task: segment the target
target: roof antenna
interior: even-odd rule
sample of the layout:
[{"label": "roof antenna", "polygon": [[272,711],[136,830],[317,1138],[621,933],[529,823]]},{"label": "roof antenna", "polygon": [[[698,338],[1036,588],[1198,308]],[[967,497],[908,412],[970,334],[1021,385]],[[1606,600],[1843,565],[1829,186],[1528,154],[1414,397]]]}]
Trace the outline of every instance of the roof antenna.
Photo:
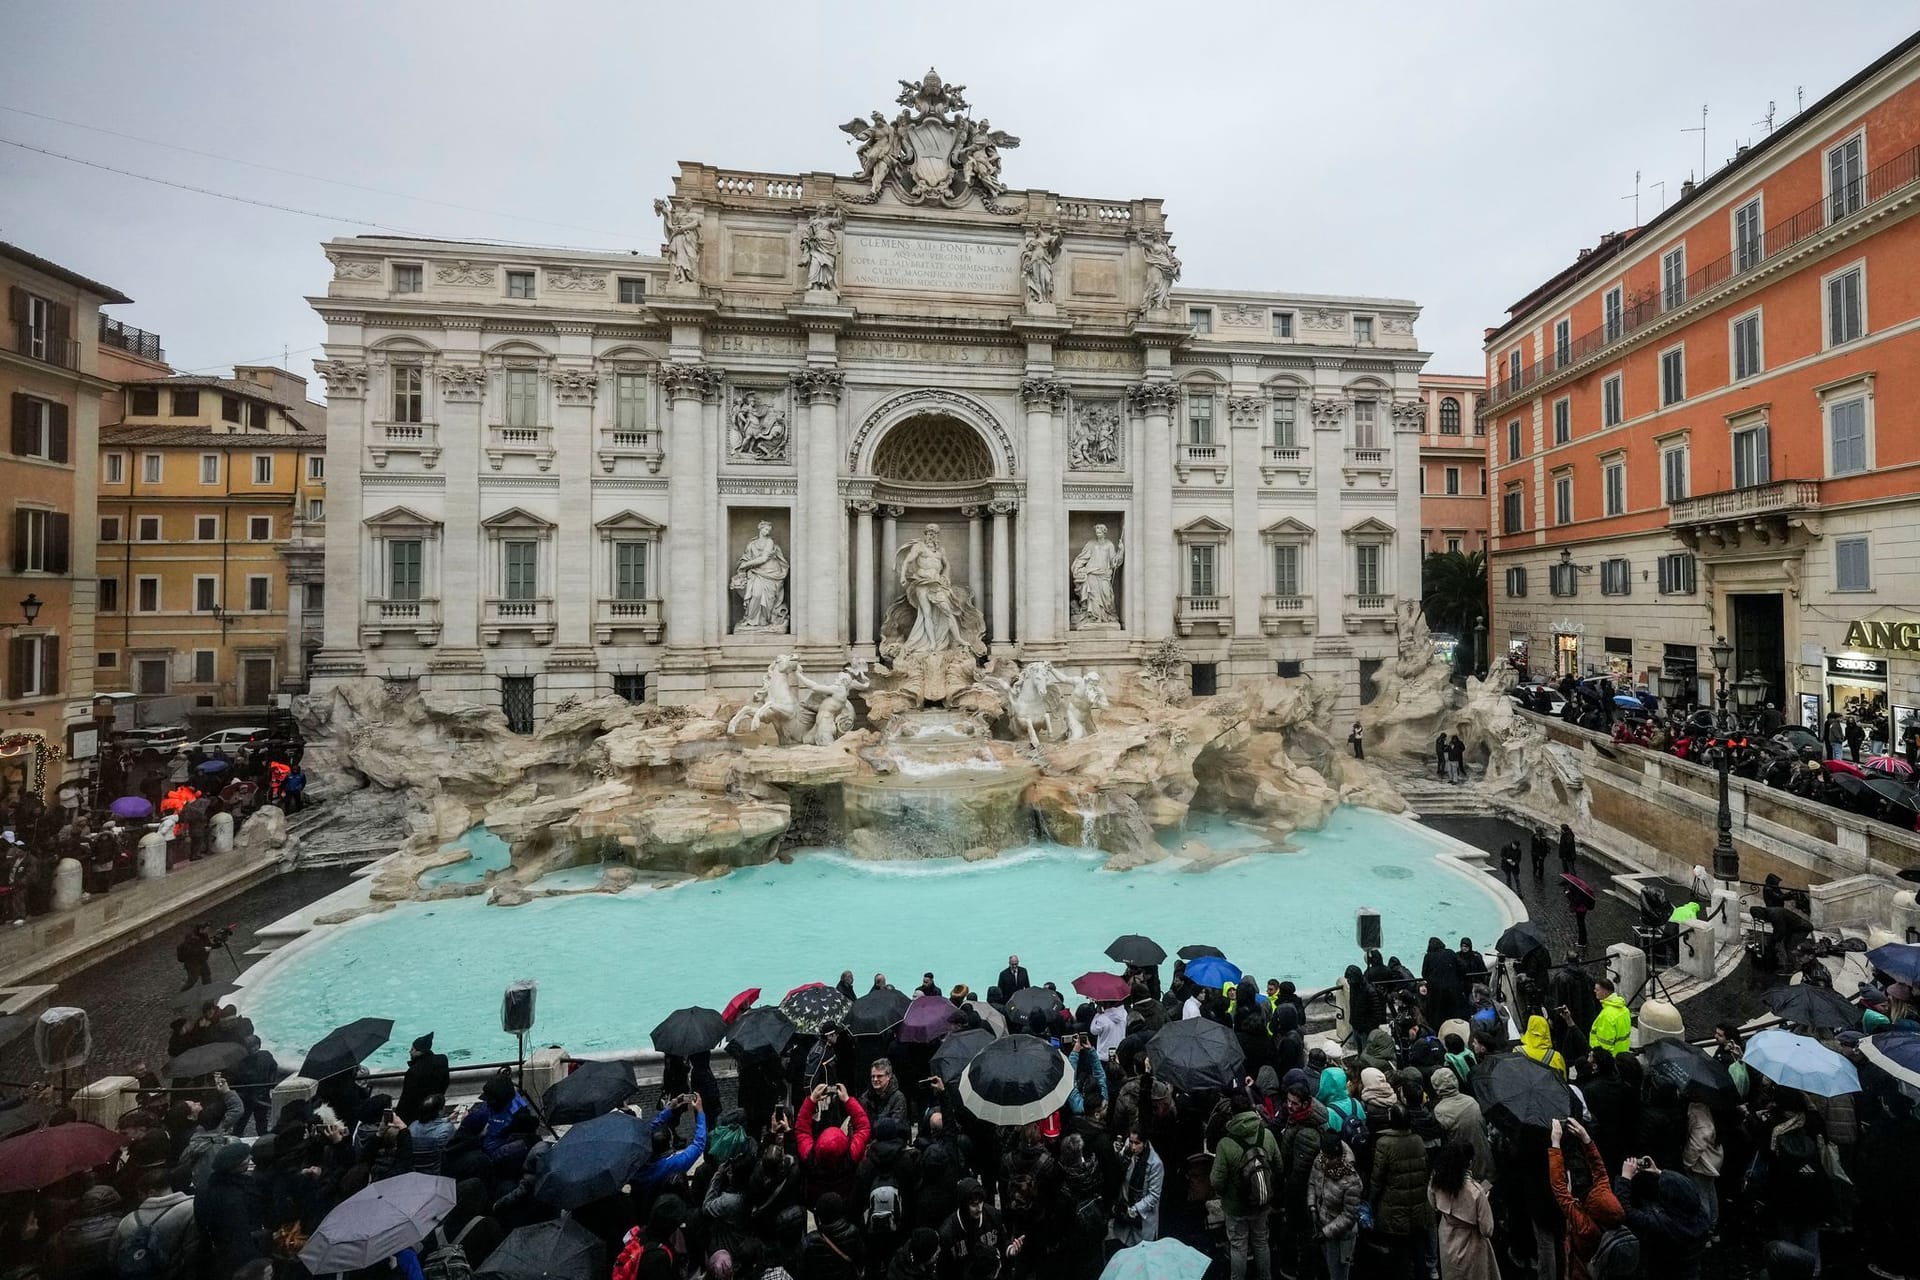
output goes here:
[{"label": "roof antenna", "polygon": [[1700,173],[1700,181],[1705,182],[1707,174],[1707,127],[1708,105],[1704,103],[1701,110],[1702,126],[1682,128],[1682,132],[1701,132],[1702,162]]},{"label": "roof antenna", "polygon": [[1776,111],[1776,104],[1774,100],[1770,100],[1763,120],[1753,123],[1765,123],[1769,136],[1773,130]]},{"label": "roof antenna", "polygon": [[1796,114],[1803,110],[1804,90],[1804,86],[1796,86]]},{"label": "roof antenna", "polygon": [[1639,203],[1641,179],[1642,175],[1640,170],[1636,169],[1634,177],[1635,189],[1631,195],[1619,197],[1623,200],[1632,200],[1634,204],[1634,220],[1633,225],[1636,229],[1640,224],[1640,216]]},{"label": "roof antenna", "polygon": [[1649,185],[1660,189],[1660,211],[1664,213],[1664,198],[1665,188],[1667,184],[1663,179]]}]

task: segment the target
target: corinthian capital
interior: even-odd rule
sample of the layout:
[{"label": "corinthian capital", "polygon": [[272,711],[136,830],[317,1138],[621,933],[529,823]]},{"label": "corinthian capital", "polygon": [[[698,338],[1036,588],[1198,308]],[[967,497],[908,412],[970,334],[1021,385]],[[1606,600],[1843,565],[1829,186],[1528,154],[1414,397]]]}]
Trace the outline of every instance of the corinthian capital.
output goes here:
[{"label": "corinthian capital", "polygon": [[1138,384],[1128,389],[1128,396],[1135,406],[1147,413],[1162,413],[1169,412],[1178,398],[1178,388],[1170,381],[1151,381]]},{"label": "corinthian capital", "polygon": [[314,368],[326,382],[329,397],[355,397],[364,395],[369,375],[367,364],[328,360],[314,361]]},{"label": "corinthian capital", "polygon": [[792,372],[788,376],[789,382],[809,404],[838,404],[844,392],[845,374],[837,368],[810,367]]},{"label": "corinthian capital", "polygon": [[1239,425],[1256,425],[1264,418],[1266,411],[1266,401],[1256,397],[1232,397],[1226,401],[1226,410],[1230,421]]},{"label": "corinthian capital", "polygon": [[705,364],[686,362],[671,362],[660,367],[660,380],[672,398],[711,399],[720,390],[720,377],[717,371]]},{"label": "corinthian capital", "polygon": [[1058,408],[1063,404],[1069,391],[1067,384],[1055,379],[1037,376],[1024,378],[1021,387],[1023,402],[1028,408]]}]

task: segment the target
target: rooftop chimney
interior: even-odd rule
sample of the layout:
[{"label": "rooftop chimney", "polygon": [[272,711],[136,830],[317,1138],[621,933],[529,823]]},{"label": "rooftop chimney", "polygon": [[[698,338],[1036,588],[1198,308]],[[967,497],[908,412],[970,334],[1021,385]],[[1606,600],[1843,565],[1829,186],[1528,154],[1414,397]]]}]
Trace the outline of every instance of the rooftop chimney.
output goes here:
[{"label": "rooftop chimney", "polygon": [[1681,186],[1680,199],[1684,201],[1691,198],[1694,194],[1696,189],[1696,184],[1692,178],[1684,181]]}]

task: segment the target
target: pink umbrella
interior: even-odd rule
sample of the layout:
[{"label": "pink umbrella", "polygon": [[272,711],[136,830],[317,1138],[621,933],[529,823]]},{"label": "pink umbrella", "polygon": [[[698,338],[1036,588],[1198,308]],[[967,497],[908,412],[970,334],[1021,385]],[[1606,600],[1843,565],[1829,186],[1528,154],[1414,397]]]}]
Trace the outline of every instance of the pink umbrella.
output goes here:
[{"label": "pink umbrella", "polygon": [[1846,761],[1830,759],[1821,762],[1823,768],[1834,774],[1864,778],[1865,774],[1864,770],[1859,766]]},{"label": "pink umbrella", "polygon": [[939,1040],[951,1030],[957,1011],[951,1001],[944,997],[935,995],[923,995],[915,998],[908,1007],[901,1022],[898,1034],[900,1040],[907,1043],[929,1043]]},{"label": "pink umbrella", "polygon": [[1865,758],[1863,764],[1867,768],[1889,776],[1903,778],[1912,776],[1915,770],[1903,758],[1890,755],[1873,755]]},{"label": "pink umbrella", "polygon": [[1075,991],[1090,1000],[1100,1002],[1122,1001],[1127,999],[1131,993],[1131,986],[1124,977],[1103,971],[1091,971],[1074,980],[1072,986]]}]

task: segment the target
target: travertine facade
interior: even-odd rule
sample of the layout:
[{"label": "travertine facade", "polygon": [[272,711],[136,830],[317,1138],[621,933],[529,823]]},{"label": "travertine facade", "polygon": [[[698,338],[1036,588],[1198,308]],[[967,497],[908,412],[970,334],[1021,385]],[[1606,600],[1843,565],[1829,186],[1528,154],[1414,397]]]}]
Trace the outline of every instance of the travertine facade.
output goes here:
[{"label": "travertine facade", "polygon": [[1004,187],[1001,155],[1019,140],[967,115],[956,89],[933,78],[904,84],[896,119],[851,120],[861,176],[757,174],[685,163],[660,213],[667,241],[659,259],[361,236],[327,244],[334,280],[312,303],[327,322],[329,504],[325,636],[314,683],[371,673],[498,702],[524,726],[567,697],[600,690],[681,702],[711,689],[744,695],[787,650],[816,672],[889,656],[889,616],[934,528],[961,633],[977,615],[989,654],[1114,670],[1135,666],[1158,641],[1179,639],[1199,690],[1277,671],[1325,677],[1357,702],[1365,675],[1394,654],[1398,599],[1418,594],[1420,538],[1417,306],[1412,301],[1185,289],[1159,200],[1093,201]]}]

